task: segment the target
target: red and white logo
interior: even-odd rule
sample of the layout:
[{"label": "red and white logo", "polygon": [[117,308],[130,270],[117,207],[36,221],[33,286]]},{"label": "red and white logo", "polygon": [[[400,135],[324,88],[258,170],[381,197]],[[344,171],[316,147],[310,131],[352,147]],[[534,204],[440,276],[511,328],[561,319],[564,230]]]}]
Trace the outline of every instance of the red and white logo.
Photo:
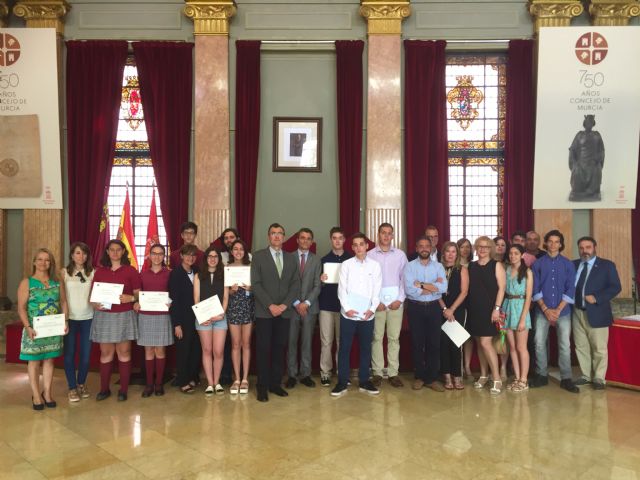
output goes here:
[{"label": "red and white logo", "polygon": [[604,36],[596,32],[590,32],[584,34],[578,38],[575,47],[575,52],[579,61],[587,65],[596,65],[602,62],[608,54],[608,43]]},{"label": "red and white logo", "polygon": [[0,67],[10,66],[17,62],[20,56],[20,44],[18,40],[12,35],[3,33],[0,33]]}]

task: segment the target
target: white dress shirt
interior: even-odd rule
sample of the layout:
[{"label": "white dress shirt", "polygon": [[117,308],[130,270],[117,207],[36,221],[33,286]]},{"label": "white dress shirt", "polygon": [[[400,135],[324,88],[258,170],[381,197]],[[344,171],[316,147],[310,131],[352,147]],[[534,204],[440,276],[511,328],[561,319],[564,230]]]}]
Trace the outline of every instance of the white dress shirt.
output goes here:
[{"label": "white dress shirt", "polygon": [[[369,311],[374,313],[380,302],[380,292],[382,284],[382,274],[380,265],[378,262],[367,257],[363,261],[354,257],[342,262],[340,270],[338,288],[338,295],[341,305],[341,314],[346,318],[353,320],[363,320],[358,317],[350,317],[345,313],[353,309],[349,305],[349,294],[356,294],[370,299]],[[374,318],[373,314],[370,319]]]}]

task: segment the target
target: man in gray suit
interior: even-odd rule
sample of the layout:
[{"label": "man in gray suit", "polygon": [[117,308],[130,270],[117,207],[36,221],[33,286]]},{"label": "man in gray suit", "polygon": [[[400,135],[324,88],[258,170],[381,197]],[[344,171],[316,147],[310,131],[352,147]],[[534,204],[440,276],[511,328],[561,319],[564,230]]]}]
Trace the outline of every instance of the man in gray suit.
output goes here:
[{"label": "man in gray suit", "polygon": [[[313,232],[308,228],[301,228],[297,235],[298,250],[294,254],[298,267],[298,272],[301,282],[299,297],[293,302],[294,310],[291,317],[288,352],[288,379],[286,383],[286,388],[293,388],[297,382],[297,378],[300,378],[300,383],[308,387],[314,387],[315,383],[311,377],[311,347],[313,334],[319,311],[318,297],[321,289],[320,277],[321,273],[321,261],[310,250],[313,240]],[[300,340],[300,361],[298,365],[298,344]]]},{"label": "man in gray suit", "polygon": [[274,223],[268,228],[268,237],[269,247],[255,252],[251,265],[251,283],[255,299],[256,335],[257,357],[256,363],[258,375],[257,382],[257,400],[263,402],[268,401],[268,391],[283,397],[289,396],[281,385],[284,360],[284,352],[289,336],[289,324],[292,311],[292,303],[299,297],[300,279],[295,255],[281,251],[285,232],[281,225]]}]

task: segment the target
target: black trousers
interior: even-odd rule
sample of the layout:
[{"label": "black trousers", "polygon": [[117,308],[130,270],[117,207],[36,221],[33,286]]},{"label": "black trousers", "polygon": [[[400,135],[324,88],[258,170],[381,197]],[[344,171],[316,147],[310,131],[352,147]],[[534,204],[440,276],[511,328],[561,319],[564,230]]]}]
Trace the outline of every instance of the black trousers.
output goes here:
[{"label": "black trousers", "polygon": [[257,388],[273,388],[281,385],[284,369],[285,350],[288,343],[289,335],[290,319],[279,316],[268,318],[256,318],[255,327],[255,331],[257,356],[256,360],[257,372]]},{"label": "black trousers", "polygon": [[176,346],[176,385],[180,387],[187,385],[191,381],[197,382],[199,379],[202,355],[200,340],[195,327],[195,323],[188,322],[192,325],[182,325],[182,331],[183,335],[182,339],[175,338]]},{"label": "black trousers", "polygon": [[449,374],[455,377],[462,377],[461,360],[462,356],[460,347],[457,347],[447,334],[441,332],[440,337],[440,370],[442,374]]},{"label": "black trousers", "polygon": [[428,305],[423,305],[408,301],[407,306],[409,323],[411,334],[412,354],[415,376],[416,379],[421,379],[427,384],[434,382],[438,378],[440,367],[440,347],[441,321],[441,310],[437,301]]}]

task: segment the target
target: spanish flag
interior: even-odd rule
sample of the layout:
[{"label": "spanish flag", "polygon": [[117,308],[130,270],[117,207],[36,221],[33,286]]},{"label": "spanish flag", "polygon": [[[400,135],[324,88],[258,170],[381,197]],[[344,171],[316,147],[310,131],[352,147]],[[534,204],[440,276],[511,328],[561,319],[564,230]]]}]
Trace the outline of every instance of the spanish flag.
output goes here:
[{"label": "spanish flag", "polygon": [[127,187],[125,200],[122,211],[117,235],[117,239],[121,240],[124,243],[129,254],[130,264],[138,270],[137,256],[135,246],[135,238],[131,220],[130,203],[128,189]]}]

